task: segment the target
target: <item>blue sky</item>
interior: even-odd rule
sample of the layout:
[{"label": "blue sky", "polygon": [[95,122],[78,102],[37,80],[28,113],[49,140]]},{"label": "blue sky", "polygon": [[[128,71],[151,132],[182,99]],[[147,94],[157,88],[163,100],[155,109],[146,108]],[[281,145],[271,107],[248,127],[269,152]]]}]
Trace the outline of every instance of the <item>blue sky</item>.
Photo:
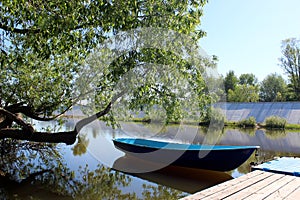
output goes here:
[{"label": "blue sky", "polygon": [[287,38],[294,37],[300,38],[300,0],[209,0],[209,2],[204,8],[204,15],[202,18],[202,23],[201,28],[207,32],[207,36],[200,41],[201,46],[208,54],[218,56],[219,60],[218,65],[218,72],[225,76],[228,71],[233,70],[237,76],[243,73],[254,73],[260,82],[269,74],[276,72],[286,78],[283,71],[279,65],[278,59],[281,57],[281,41]]}]

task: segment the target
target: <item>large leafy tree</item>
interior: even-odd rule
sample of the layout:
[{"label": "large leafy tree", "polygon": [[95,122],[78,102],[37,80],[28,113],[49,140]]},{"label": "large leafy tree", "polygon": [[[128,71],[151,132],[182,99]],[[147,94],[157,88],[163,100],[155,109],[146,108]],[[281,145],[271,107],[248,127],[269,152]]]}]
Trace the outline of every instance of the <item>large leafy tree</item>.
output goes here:
[{"label": "large leafy tree", "polygon": [[225,79],[224,77],[224,82],[225,92],[228,93],[229,89],[234,90],[235,86],[237,85],[239,81],[235,74],[234,75],[234,71],[230,70],[226,75]]},{"label": "large leafy tree", "polygon": [[244,84],[246,85],[250,85],[254,86],[257,85],[258,81],[258,80],[255,76],[254,74],[250,73],[251,74],[247,73],[245,74],[241,74],[239,77],[239,84],[244,85]]},{"label": "large leafy tree", "polygon": [[229,89],[231,90],[228,91],[228,101],[231,102],[257,102],[259,99],[259,90],[258,86],[248,85],[244,84],[242,85],[238,84],[238,86],[237,84],[234,90]]},{"label": "large leafy tree", "polygon": [[230,70],[227,74],[224,81],[224,84],[227,95],[227,101],[232,102],[256,102],[259,100],[259,96],[258,91],[259,93],[259,88],[257,84],[258,81],[254,74],[242,74],[237,78],[234,73],[234,71]]},{"label": "large leafy tree", "polygon": [[280,101],[284,101],[286,100],[287,86],[284,79],[279,75],[275,73],[269,75],[261,82],[260,91],[260,100],[263,101],[267,102]]},{"label": "large leafy tree", "polygon": [[[201,72],[192,64],[174,54],[171,50],[147,49],[133,50],[120,55],[107,67],[85,85],[78,86],[78,81],[89,80],[89,76],[81,76],[82,71],[98,66],[97,62],[106,62],[101,58],[96,61],[89,56],[89,65],[83,62],[90,54],[95,55],[102,42],[108,38],[126,31],[142,27],[153,27],[170,29],[179,33],[194,35],[190,38],[196,43],[205,33],[198,29],[202,12],[201,8],[205,5],[206,0],[186,1],[99,1],[95,0],[59,1],[13,1],[5,0],[0,3],[0,31],[1,35],[0,74],[0,138],[12,138],[43,142],[63,142],[69,144],[74,143],[79,132],[85,125],[98,118],[109,121],[113,121],[112,105],[118,101],[126,92],[126,87],[117,86],[120,81],[129,70],[141,76],[145,74],[145,70],[132,70],[137,66],[141,66],[146,63],[156,63],[162,65],[170,65],[179,70],[176,75],[189,79],[192,91],[197,94],[198,106],[203,107],[203,102],[208,101]],[[167,73],[160,72],[160,77],[146,75],[147,84],[140,84],[123,99],[128,101],[128,107],[133,109],[145,105],[161,104],[166,111],[167,119],[178,119],[182,117],[182,113],[178,112],[183,94],[174,94],[175,88],[168,88],[171,84],[161,84],[169,81]],[[38,132],[28,120],[48,121],[56,119],[81,100],[86,100],[93,103],[94,114],[78,122],[74,130],[66,132],[60,132],[53,134],[49,132]],[[88,94],[93,94],[95,98],[90,101]],[[130,85],[137,84],[131,79]],[[114,93],[110,92],[117,87]]]},{"label": "large leafy tree", "polygon": [[284,41],[283,39],[281,48],[282,50],[282,57],[280,58],[281,66],[288,76],[290,84],[289,85],[293,94],[290,98],[292,99],[290,100],[300,100],[300,41],[295,38],[290,38],[285,40]]}]

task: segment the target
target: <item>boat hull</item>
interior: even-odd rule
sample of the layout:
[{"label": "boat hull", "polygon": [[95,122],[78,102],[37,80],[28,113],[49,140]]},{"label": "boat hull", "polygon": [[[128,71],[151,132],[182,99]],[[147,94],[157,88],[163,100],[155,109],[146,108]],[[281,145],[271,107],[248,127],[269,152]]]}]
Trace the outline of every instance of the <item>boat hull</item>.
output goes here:
[{"label": "boat hull", "polygon": [[161,163],[167,165],[172,165],[177,166],[211,170],[220,171],[229,171],[235,169],[245,162],[251,155],[255,150],[259,148],[258,146],[231,146],[234,148],[230,148],[230,146],[211,146],[205,145],[205,149],[200,145],[185,145],[173,143],[170,148],[170,143],[158,142],[150,140],[136,139],[117,139],[113,141],[115,146],[127,154],[145,160],[157,163]]}]

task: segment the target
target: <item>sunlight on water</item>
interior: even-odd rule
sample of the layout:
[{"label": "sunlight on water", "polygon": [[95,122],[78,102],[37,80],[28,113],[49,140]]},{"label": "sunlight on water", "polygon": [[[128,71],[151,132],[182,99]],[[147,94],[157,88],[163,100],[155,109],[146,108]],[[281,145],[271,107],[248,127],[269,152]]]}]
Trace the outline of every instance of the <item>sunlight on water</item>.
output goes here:
[{"label": "sunlight on water", "polygon": [[[157,195],[161,198],[168,198],[175,199],[225,181],[233,177],[238,177],[249,172],[251,162],[260,162],[272,159],[275,156],[293,156],[300,157],[300,132],[266,132],[262,130],[251,130],[225,129],[218,140],[219,145],[258,145],[262,148],[256,157],[254,153],[245,163],[235,170],[227,172],[215,172],[198,169],[191,169],[176,167],[170,167],[147,173],[129,174],[116,171],[112,168],[120,169],[125,167],[133,169],[135,167],[149,165],[146,161],[137,160],[116,149],[112,142],[112,138],[132,137],[133,133],[129,133],[120,129],[114,130],[99,121],[88,126],[82,130],[76,144],[71,146],[59,145],[53,145],[41,148],[33,144],[19,143],[18,147],[11,144],[2,144],[2,149],[10,145],[10,154],[2,155],[0,189],[3,198],[15,196],[22,198],[34,197],[41,198],[46,195],[55,198],[69,197],[82,198],[83,196],[92,198],[97,196],[105,198],[113,197],[120,199],[146,199]],[[188,143],[193,135],[192,143],[201,145],[208,133],[204,127],[185,126],[185,134],[176,137],[179,128],[178,124],[165,127],[148,139],[164,141],[172,141]],[[147,124],[135,123],[133,128],[142,127],[141,130],[159,130],[154,124]],[[72,129],[75,123],[71,119],[63,129]],[[140,132],[135,137],[147,138],[147,134]],[[123,124],[128,132],[132,123]],[[193,134],[196,130],[197,135]]]}]

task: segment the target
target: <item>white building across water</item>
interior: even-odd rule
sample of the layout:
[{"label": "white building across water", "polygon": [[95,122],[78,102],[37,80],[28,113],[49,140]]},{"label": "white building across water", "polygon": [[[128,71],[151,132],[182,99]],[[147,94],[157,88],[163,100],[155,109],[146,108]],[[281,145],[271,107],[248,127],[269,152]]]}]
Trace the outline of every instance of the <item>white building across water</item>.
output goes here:
[{"label": "white building across water", "polygon": [[226,120],[235,122],[251,117],[251,116],[255,117],[257,122],[260,123],[264,122],[265,119],[270,116],[278,116],[286,119],[289,124],[300,124],[300,102],[267,102],[243,103],[229,102],[224,103],[219,103],[214,106],[220,108],[221,108],[226,116]]}]

